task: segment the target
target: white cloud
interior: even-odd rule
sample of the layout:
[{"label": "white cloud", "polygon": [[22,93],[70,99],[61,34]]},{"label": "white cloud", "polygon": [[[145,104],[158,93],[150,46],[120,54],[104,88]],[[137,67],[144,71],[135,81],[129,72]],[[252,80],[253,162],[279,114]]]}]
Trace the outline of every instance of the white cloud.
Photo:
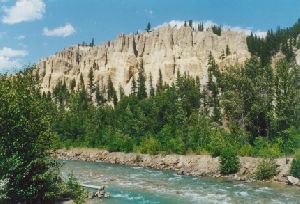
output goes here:
[{"label": "white cloud", "polygon": [[2,22],[8,24],[13,24],[30,21],[37,20],[42,18],[45,11],[46,6],[43,0],[17,0],[16,4],[13,6],[9,8],[4,8],[4,12],[5,14],[2,19]]},{"label": "white cloud", "polygon": [[7,57],[0,56],[0,74],[3,71],[7,71],[11,68],[16,67],[14,68],[19,67],[21,66],[21,65],[18,59],[16,59],[14,60]]},{"label": "white cloud", "polygon": [[[251,33],[251,32],[255,35],[259,36],[260,37],[265,37],[267,33],[268,32],[258,30],[256,31],[255,31],[251,28],[243,28],[238,26],[234,26],[224,25],[221,27],[226,30],[229,30],[237,32],[242,32],[246,34],[246,35],[250,35]],[[183,26],[184,25],[184,21],[178,20],[171,20],[170,22],[164,23],[155,27],[154,29],[156,29],[165,26],[170,25],[171,27],[175,27],[179,28]],[[206,29],[214,25],[218,25],[218,24],[210,20],[205,20],[207,21],[193,21],[193,25],[196,29],[197,24],[203,23],[204,29]],[[188,20],[186,23],[188,24]]]},{"label": "white cloud", "polygon": [[1,49],[0,50],[0,56],[7,57],[23,57],[29,54],[28,53],[26,50],[15,50],[10,48],[4,47]]},{"label": "white cloud", "polygon": [[14,67],[16,68],[21,66],[20,59],[25,56],[29,54],[28,53],[26,50],[15,50],[10,48],[4,47],[1,49],[0,50],[0,72],[3,71],[9,71],[9,69]]},{"label": "white cloud", "polygon": [[51,29],[49,30],[46,26],[43,30],[43,34],[46,36],[57,36],[66,37],[71,35],[75,32],[75,28],[70,24],[68,23],[64,26],[58,27],[51,30]]},{"label": "white cloud", "polygon": [[26,36],[24,35],[20,35],[15,38],[18,40],[22,40],[26,38]]}]

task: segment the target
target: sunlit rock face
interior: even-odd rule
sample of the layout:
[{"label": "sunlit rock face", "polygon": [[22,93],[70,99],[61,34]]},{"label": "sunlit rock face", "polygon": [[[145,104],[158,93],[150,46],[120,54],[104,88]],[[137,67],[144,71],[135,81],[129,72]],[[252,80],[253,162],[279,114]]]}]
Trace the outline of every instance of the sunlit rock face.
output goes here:
[{"label": "sunlit rock face", "polygon": [[[38,73],[42,82],[42,90],[46,92],[52,91],[58,82],[65,82],[68,87],[72,79],[76,79],[76,85],[78,86],[81,72],[83,76],[85,84],[89,83],[88,76],[90,68],[93,68],[94,78],[94,84],[99,83],[101,88],[107,85],[108,76],[110,76],[116,89],[121,85],[124,89],[126,94],[130,93],[132,78],[137,79],[138,70],[143,66],[147,79],[147,84],[149,84],[150,73],[152,76],[154,88],[158,80],[159,70],[161,70],[164,82],[170,84],[176,80],[178,70],[182,73],[186,73],[194,77],[199,76],[202,84],[206,83],[207,79],[207,66],[208,56],[210,51],[222,70],[231,65],[242,64],[250,57],[246,42],[246,34],[229,31],[222,31],[221,36],[216,35],[209,29],[203,32],[194,29],[190,27],[177,27],[165,26],[154,30],[155,31],[126,35],[119,35],[117,39],[94,47],[77,45],[65,49],[45,59],[42,59],[38,64]],[[230,54],[226,56],[226,48],[227,44],[230,50]]]}]

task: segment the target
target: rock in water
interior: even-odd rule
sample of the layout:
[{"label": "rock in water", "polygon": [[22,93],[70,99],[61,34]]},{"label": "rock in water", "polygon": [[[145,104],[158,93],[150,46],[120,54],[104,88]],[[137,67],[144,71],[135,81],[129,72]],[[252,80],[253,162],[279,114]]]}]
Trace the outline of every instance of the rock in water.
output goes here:
[{"label": "rock in water", "polygon": [[105,198],[109,198],[110,196],[111,195],[107,192],[105,192],[105,188],[104,186],[100,186],[98,190],[98,191],[90,193],[89,196],[90,199],[97,198],[101,198],[99,199]]},{"label": "rock in water", "polygon": [[299,179],[292,176],[288,176],[287,178],[289,186],[290,185],[298,185],[299,183]]}]

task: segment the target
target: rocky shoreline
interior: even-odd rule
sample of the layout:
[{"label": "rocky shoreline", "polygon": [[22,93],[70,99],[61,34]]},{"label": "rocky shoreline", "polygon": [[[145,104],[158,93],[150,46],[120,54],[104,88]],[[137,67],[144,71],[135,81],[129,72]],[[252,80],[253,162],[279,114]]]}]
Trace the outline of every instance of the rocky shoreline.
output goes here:
[{"label": "rocky shoreline", "polygon": [[[54,157],[63,160],[77,160],[99,162],[105,162],[113,164],[119,164],[133,166],[146,167],[163,170],[171,170],[175,171],[179,174],[183,175],[216,177],[217,178],[222,177],[234,180],[252,182],[258,164],[263,158],[244,157],[240,157],[240,168],[236,175],[222,176],[220,173],[220,165],[218,157],[214,158],[209,155],[154,155],[134,153],[110,152],[103,150],[83,148],[73,148],[71,149],[61,149],[54,152]],[[271,182],[274,182],[284,184],[290,184],[288,179],[289,171],[293,158],[281,158],[275,159],[277,165],[278,175],[273,178]],[[299,187],[300,182],[296,183]]]}]

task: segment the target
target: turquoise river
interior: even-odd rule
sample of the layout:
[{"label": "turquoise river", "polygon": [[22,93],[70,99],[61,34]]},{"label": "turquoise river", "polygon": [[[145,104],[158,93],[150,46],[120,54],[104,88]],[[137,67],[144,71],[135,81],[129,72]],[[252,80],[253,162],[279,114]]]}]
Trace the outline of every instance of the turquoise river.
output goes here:
[{"label": "turquoise river", "polygon": [[300,188],[287,186],[266,184],[251,183],[228,181],[220,179],[194,177],[178,175],[172,171],[163,171],[146,168],[92,162],[76,161],[63,161],[64,164],[62,170],[63,174],[67,175],[72,172],[79,180],[83,184],[99,186],[104,185],[107,191],[111,194],[111,198],[100,201],[95,199],[90,203],[119,204],[145,203],[150,204],[158,203],[169,204],[221,203],[264,203],[286,203],[290,204],[295,203],[300,203]]}]

